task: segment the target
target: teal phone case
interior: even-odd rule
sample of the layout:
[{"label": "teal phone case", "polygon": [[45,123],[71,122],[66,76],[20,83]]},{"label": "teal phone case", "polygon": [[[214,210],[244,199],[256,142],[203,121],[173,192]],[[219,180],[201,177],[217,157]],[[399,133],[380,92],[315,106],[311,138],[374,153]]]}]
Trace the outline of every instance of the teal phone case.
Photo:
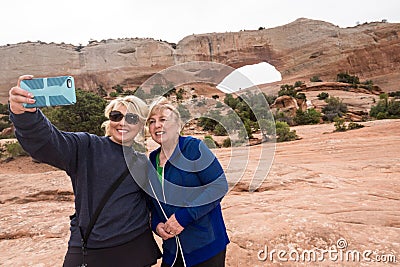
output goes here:
[{"label": "teal phone case", "polygon": [[60,76],[58,77],[36,78],[29,80],[21,80],[20,87],[32,93],[36,102],[33,104],[24,104],[25,108],[39,107],[54,106],[67,105],[71,105],[76,103],[76,98],[74,78],[71,76]]}]

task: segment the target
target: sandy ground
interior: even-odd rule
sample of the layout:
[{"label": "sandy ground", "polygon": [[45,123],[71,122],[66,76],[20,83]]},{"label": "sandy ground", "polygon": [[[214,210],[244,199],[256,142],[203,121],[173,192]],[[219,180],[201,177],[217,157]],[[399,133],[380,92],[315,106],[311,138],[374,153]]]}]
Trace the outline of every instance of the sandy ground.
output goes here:
[{"label": "sandy ground", "polygon": [[[335,134],[333,124],[294,127],[301,140],[277,144],[274,156],[268,156],[272,160],[272,166],[261,156],[262,146],[251,147],[250,151],[242,150],[247,156],[233,158],[231,149],[222,149],[214,151],[225,168],[229,169],[229,177],[239,173],[245,173],[239,182],[222,201],[223,213],[231,241],[227,253],[227,266],[393,266],[399,264],[400,258],[400,120],[382,120],[362,123],[367,127]],[[69,232],[69,215],[73,213],[73,197],[70,182],[65,173],[47,165],[34,163],[27,156],[7,163],[0,163],[0,266],[62,266]],[[248,186],[257,168],[270,171],[255,192],[248,192]],[[308,258],[301,257],[308,254],[312,256]]]}]

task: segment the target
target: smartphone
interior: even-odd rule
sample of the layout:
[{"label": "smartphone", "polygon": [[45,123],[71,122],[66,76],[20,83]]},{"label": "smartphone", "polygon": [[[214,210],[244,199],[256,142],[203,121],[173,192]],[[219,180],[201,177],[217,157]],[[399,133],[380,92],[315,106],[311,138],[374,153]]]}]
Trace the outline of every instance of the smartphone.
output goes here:
[{"label": "smartphone", "polygon": [[21,80],[20,87],[32,93],[36,102],[32,104],[24,104],[25,108],[67,105],[71,105],[76,103],[76,98],[74,78],[71,76],[61,76],[57,77],[36,78],[29,80]]}]

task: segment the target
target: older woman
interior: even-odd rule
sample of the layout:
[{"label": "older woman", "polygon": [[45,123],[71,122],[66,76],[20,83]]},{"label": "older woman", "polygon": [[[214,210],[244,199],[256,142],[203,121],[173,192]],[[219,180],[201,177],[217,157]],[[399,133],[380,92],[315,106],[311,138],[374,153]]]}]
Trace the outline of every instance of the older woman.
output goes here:
[{"label": "older woman", "polygon": [[219,267],[225,265],[226,246],[229,242],[221,210],[220,201],[227,191],[228,186],[224,172],[217,159],[203,142],[195,138],[180,136],[180,114],[165,98],[160,98],[152,105],[147,122],[152,139],[161,146],[150,154],[150,160],[159,177],[152,181],[153,194],[152,225],[153,230],[163,239],[163,257],[162,266],[208,266]]},{"label": "older woman", "polygon": [[[111,101],[104,112],[109,121],[105,122],[106,136],[101,137],[87,133],[75,133],[59,131],[42,113],[38,108],[25,108],[23,104],[36,102],[31,94],[19,87],[22,79],[31,79],[33,76],[21,76],[17,86],[9,90],[10,117],[15,127],[15,133],[23,148],[34,158],[64,170],[70,177],[75,197],[75,215],[71,217],[70,237],[64,263],[64,267],[89,266],[135,266],[140,267],[154,265],[160,256],[160,252],[151,232],[149,224],[149,215],[144,194],[130,174],[143,178],[147,175],[145,171],[147,164],[146,157],[138,153],[131,148],[133,141],[143,129],[148,110],[147,105],[137,97],[129,96]],[[122,180],[121,184],[109,195],[100,213],[96,211],[110,188],[118,180]],[[127,161],[131,163],[127,172],[126,156],[131,157]],[[97,213],[98,217],[97,221],[92,221]]]}]

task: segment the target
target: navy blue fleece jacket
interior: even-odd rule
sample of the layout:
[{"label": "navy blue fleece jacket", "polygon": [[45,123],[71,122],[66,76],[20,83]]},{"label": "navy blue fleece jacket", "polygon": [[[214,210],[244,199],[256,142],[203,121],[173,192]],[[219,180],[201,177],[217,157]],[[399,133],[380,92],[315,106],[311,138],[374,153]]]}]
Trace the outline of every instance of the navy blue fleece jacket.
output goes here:
[{"label": "navy blue fleece jacket", "polygon": [[[85,231],[94,212],[103,196],[110,186],[116,181],[126,168],[124,153],[135,160],[130,172],[136,177],[147,180],[146,167],[148,162],[145,156],[114,142],[108,137],[101,137],[87,133],[74,133],[60,131],[49,122],[39,109],[33,113],[27,112],[17,115],[11,113],[10,118],[14,124],[16,137],[24,149],[34,158],[64,170],[70,176],[75,197],[75,203],[76,217],[71,221],[69,246],[81,246],[80,226]],[[132,240],[149,228],[149,213],[147,208],[145,195],[130,174],[112,195],[98,218],[87,243],[87,248],[104,248],[119,245]]]}]

